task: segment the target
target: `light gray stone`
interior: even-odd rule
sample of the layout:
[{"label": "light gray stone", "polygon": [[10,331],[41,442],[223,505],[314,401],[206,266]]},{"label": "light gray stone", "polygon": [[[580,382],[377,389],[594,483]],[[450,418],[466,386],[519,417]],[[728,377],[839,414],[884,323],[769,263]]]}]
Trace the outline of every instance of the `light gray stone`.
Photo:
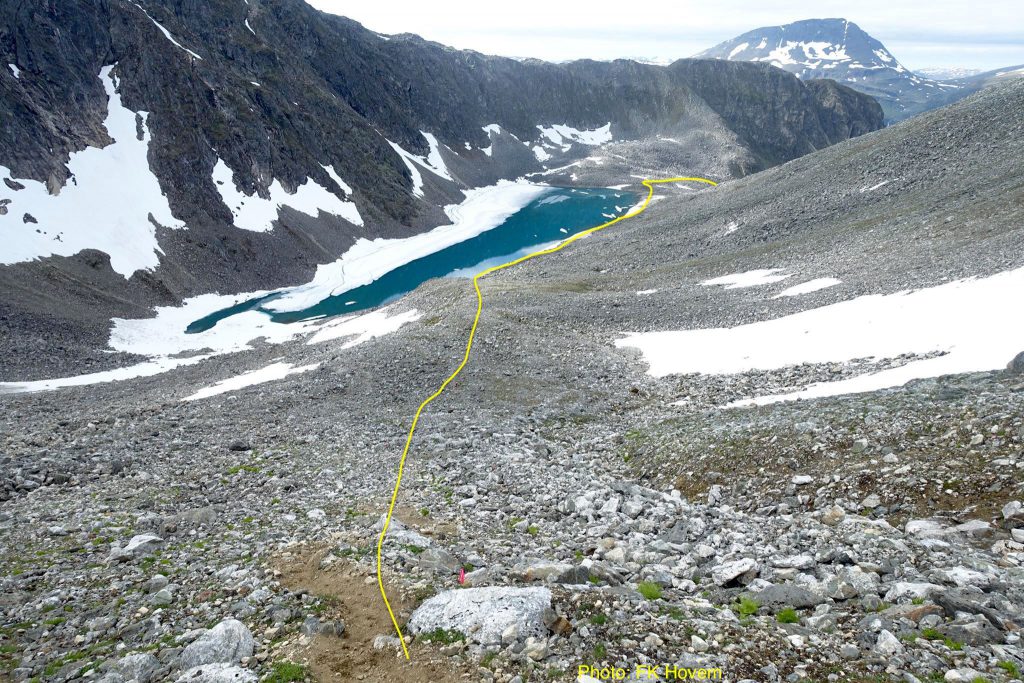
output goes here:
[{"label": "light gray stone", "polygon": [[128,680],[134,680],[140,683],[148,683],[154,680],[160,668],[160,664],[156,657],[147,653],[136,653],[120,658],[112,668],[118,674]]},{"label": "light gray stone", "polygon": [[153,534],[140,534],[132,537],[124,547],[112,546],[107,562],[120,562],[129,560],[147,555],[151,553],[163,542],[162,538]]},{"label": "light gray stone", "polygon": [[421,568],[433,571],[453,573],[457,571],[461,567],[461,563],[452,555],[446,551],[440,548],[429,548],[415,557],[415,563]]},{"label": "light gray stone", "polygon": [[427,600],[416,609],[409,622],[410,631],[414,634],[432,631],[438,629],[457,630],[473,640],[485,645],[500,643],[504,632],[512,625],[516,625],[519,637],[543,637],[547,634],[544,622],[544,612],[551,607],[551,592],[546,588],[485,587],[446,591]]},{"label": "light gray stone", "polygon": [[902,653],[904,649],[902,644],[896,636],[887,630],[883,629],[878,635],[874,649],[876,653],[883,657],[891,657]]},{"label": "light gray stone", "polygon": [[739,583],[744,585],[748,583],[756,577],[758,570],[758,566],[756,561],[750,558],[743,558],[743,559],[727,562],[717,566],[713,569],[711,574],[713,582],[717,585],[721,586],[725,586],[731,583]]},{"label": "light gray stone", "polygon": [[254,648],[254,639],[248,628],[238,620],[227,619],[208,630],[185,648],[181,655],[180,664],[182,669],[191,669],[205,665],[220,663],[231,664],[239,662],[244,658],[252,656]]}]

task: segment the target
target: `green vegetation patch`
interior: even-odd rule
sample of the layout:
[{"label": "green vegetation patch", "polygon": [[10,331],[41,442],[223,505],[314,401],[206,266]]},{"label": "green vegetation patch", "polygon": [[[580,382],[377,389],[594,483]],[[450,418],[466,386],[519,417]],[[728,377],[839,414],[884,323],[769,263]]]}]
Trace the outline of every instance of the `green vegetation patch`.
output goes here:
[{"label": "green vegetation patch", "polygon": [[647,600],[654,600],[662,598],[662,588],[657,584],[649,581],[639,582],[637,589],[640,594]]},{"label": "green vegetation patch", "polygon": [[418,639],[425,643],[429,643],[444,644],[446,645],[467,640],[465,634],[457,630],[447,630],[442,628],[438,628],[433,631],[421,634]]},{"label": "green vegetation patch", "polygon": [[789,624],[794,624],[799,623],[800,617],[794,608],[788,607],[783,609],[776,614],[776,619],[778,623]]},{"label": "green vegetation patch", "polygon": [[264,679],[265,683],[288,683],[304,681],[309,677],[309,672],[307,667],[290,661],[280,661],[274,663],[268,676]]}]

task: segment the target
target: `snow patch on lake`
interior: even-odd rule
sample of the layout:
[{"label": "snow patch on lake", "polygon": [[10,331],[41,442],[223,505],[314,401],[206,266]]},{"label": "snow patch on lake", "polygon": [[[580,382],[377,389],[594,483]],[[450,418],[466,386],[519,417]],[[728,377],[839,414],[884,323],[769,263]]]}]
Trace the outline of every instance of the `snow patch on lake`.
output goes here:
[{"label": "snow patch on lake", "polygon": [[296,367],[284,362],[272,364],[266,367],[223,380],[204,388],[181,401],[195,401],[265,383],[282,379],[290,375],[308,372],[318,368],[320,363]]},{"label": "snow patch on lake", "polygon": [[539,200],[537,205],[544,205],[560,203],[569,200],[570,196],[566,194],[559,194]]},{"label": "snow patch on lake", "polygon": [[[265,198],[257,194],[249,195],[238,189],[234,180],[234,173],[223,160],[219,159],[211,176],[222,200],[232,213],[235,227],[255,232],[266,232],[273,229],[273,221],[278,219],[280,209],[285,206],[315,218],[320,212],[333,214],[361,227],[364,223],[355,204],[340,198],[310,179],[296,189],[294,193],[289,193],[276,178],[267,190],[269,197]],[[336,178],[332,168],[330,172]]]},{"label": "snow patch on lake", "polygon": [[638,348],[650,365],[649,374],[659,377],[685,373],[732,374],[753,370],[772,370],[804,363],[844,362],[860,358],[892,359],[906,353],[927,354],[938,352],[946,354],[841,381],[816,384],[784,394],[749,398],[729,405],[761,405],[782,401],[867,392],[901,385],[915,379],[999,369],[1019,352],[1024,334],[1024,317],[1007,314],[1024,289],[1024,267],[988,277],[960,280],[933,287],[887,295],[869,295],[779,318],[730,328],[638,333],[616,341],[616,346]]},{"label": "snow patch on lake", "polygon": [[792,297],[817,291],[841,284],[841,280],[834,278],[829,278],[819,278],[790,287],[777,294],[774,298]]},{"label": "snow patch on lake", "polygon": [[480,234],[499,225],[529,203],[552,189],[546,186],[502,181],[495,185],[465,191],[465,200],[459,204],[447,205],[444,210],[452,223],[412,237],[399,239],[359,239],[338,261],[318,266],[312,282],[288,290],[279,298],[267,303],[265,307],[277,311],[293,311],[305,309],[329,297],[372,282],[395,268]]},{"label": "snow patch on lake", "polygon": [[759,269],[738,273],[731,274],[700,282],[704,286],[712,286],[721,285],[728,289],[746,288],[771,284],[789,278],[793,274],[786,274],[783,269]]},{"label": "snow patch on lake", "polygon": [[113,270],[127,278],[137,271],[155,269],[159,264],[160,248],[156,238],[156,228],[148,216],[167,228],[185,228],[184,224],[174,218],[157,178],[149,168],[148,149],[151,138],[147,123],[148,113],[131,111],[122,105],[112,65],[101,69],[99,77],[108,95],[108,110],[104,125],[114,142],[103,148],[88,147],[71,155],[68,165],[72,177],[57,195],[50,195],[45,184],[34,180],[16,179],[8,168],[0,165],[0,178],[9,178],[25,187],[14,191],[0,182],[0,200],[9,199],[6,215],[0,216],[0,264],[11,264],[52,256],[70,256],[86,249],[96,249],[109,255]]}]

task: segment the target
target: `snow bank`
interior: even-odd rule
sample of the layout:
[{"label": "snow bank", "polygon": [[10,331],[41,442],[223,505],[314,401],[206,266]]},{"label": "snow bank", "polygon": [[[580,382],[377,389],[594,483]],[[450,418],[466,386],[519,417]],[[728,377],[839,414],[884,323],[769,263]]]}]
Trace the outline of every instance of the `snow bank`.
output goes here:
[{"label": "snow bank", "polygon": [[166,372],[175,368],[196,364],[211,357],[212,353],[188,358],[162,358],[118,369],[62,378],[22,382],[0,382],[0,393],[14,393],[48,391],[75,386],[82,386],[152,376]]},{"label": "snow bank", "polygon": [[356,316],[351,316],[325,323],[306,343],[311,345],[348,337],[355,337],[342,345],[341,349],[348,349],[370,340],[396,331],[405,324],[417,320],[422,316],[415,308],[396,315],[389,317],[387,308],[376,310],[367,314]]},{"label": "snow bank", "polygon": [[747,399],[732,405],[766,404],[779,401],[872,391],[902,385],[913,379],[1001,368],[1024,347],[1024,317],[1009,314],[1024,287],[1024,267],[985,278],[961,280],[929,288],[888,295],[870,295],[776,319],[731,328],[640,333],[616,341],[616,346],[638,348],[650,365],[649,373],[654,376],[689,373],[730,374],[753,370],[770,370],[803,363],[843,362],[862,357],[893,358],[902,354],[944,352],[944,355],[838,382],[822,383],[788,394]]},{"label": "snow bank", "polygon": [[423,131],[420,131],[429,144],[429,153],[425,160],[426,166],[436,174],[450,181],[454,181],[448,170],[439,150],[440,144],[434,135]]},{"label": "snow bank", "polygon": [[774,298],[790,297],[810,293],[841,284],[841,280],[834,278],[819,278],[790,287],[777,294]]},{"label": "snow bank", "polygon": [[[315,218],[321,211],[336,215],[356,225],[363,226],[363,220],[354,203],[341,199],[311,179],[297,188],[293,194],[288,193],[278,180],[274,180],[268,189],[269,198],[263,198],[256,194],[250,196],[239,190],[234,181],[234,173],[223,160],[219,159],[213,171],[213,180],[222,200],[233,213],[235,227],[255,232],[265,232],[273,229],[272,222],[278,218],[280,208],[286,206]],[[329,172],[336,181],[340,180],[331,166]],[[340,181],[339,186],[344,190],[348,186]]]},{"label": "snow bank", "polygon": [[15,64],[9,62],[8,66],[12,73],[16,79],[20,79],[20,75],[21,71]]},{"label": "snow bank", "polygon": [[137,3],[132,3],[145,14],[145,15],[161,32],[171,43],[194,58],[201,61],[203,58],[198,54],[182,45],[167,29],[153,18],[142,6]]},{"label": "snow bank", "polygon": [[352,196],[353,192],[352,188],[338,175],[332,165],[320,165],[348,196]]},{"label": "snow bank", "polygon": [[872,186],[865,186],[860,188],[859,192],[862,193],[871,192],[880,188],[888,184],[891,180],[884,180]]},{"label": "snow bank", "polygon": [[784,273],[784,269],[761,269],[726,275],[701,282],[701,285],[706,286],[724,285],[726,289],[744,288],[767,285],[783,280],[793,275]]},{"label": "snow bank", "polygon": [[319,266],[312,282],[287,291],[279,298],[267,303],[267,308],[277,311],[292,311],[305,309],[328,297],[370,283],[397,267],[475,236],[499,225],[534,199],[550,191],[551,187],[502,181],[496,185],[464,191],[466,198],[462,203],[445,207],[445,211],[452,223],[425,233],[402,239],[360,239],[336,262]]},{"label": "snow bank", "polygon": [[[303,321],[286,324],[272,323],[267,315],[254,311],[245,312],[220,321],[213,329],[197,334],[184,334],[186,326],[197,319],[245,300],[261,296],[268,292],[255,292],[232,296],[208,294],[186,300],[181,307],[159,307],[155,318],[136,320],[115,319],[109,346],[115,350],[150,356],[151,360],[124,368],[70,377],[36,381],[0,383],[0,393],[34,392],[153,376],[180,367],[194,365],[215,356],[250,349],[251,343],[259,339],[272,344],[283,343],[304,334],[312,334],[307,344],[320,343],[345,337],[354,337],[340,347],[346,349],[395,331],[407,323],[419,319],[419,311],[412,310],[389,316],[389,308],[331,321]],[[193,400],[279,378],[282,363],[206,387],[186,400]],[[288,369],[288,374],[316,369],[314,365]]]},{"label": "snow bank", "polygon": [[538,161],[543,162],[548,160],[552,158],[550,154],[541,146],[537,145],[532,148],[534,154]]},{"label": "snow bank", "polygon": [[549,140],[552,144],[563,147],[567,151],[569,143],[573,142],[593,146],[611,142],[613,138],[610,128],[610,122],[604,126],[591,130],[579,130],[564,124],[558,124],[547,127],[537,126],[543,136]]},{"label": "snow bank", "polygon": [[160,249],[150,214],[161,226],[184,229],[184,224],[175,219],[148,162],[150,133],[146,124],[148,113],[140,111],[142,139],[137,138],[136,113],[122,105],[111,66],[101,68],[99,77],[108,95],[108,110],[104,125],[114,142],[103,148],[90,147],[71,155],[68,166],[73,176],[57,195],[50,195],[44,183],[15,179],[8,168],[0,166],[0,178],[11,178],[25,187],[17,192],[0,182],[0,199],[11,199],[6,215],[0,216],[0,264],[11,264],[52,256],[69,256],[86,249],[96,249],[109,255],[113,270],[127,278],[137,271],[154,269],[158,266]]},{"label": "snow bank", "polygon": [[321,363],[295,367],[288,363],[275,363],[269,366],[220,381],[197,392],[181,400],[194,401],[268,382],[279,380],[293,374],[300,374],[317,369]]},{"label": "snow bank", "polygon": [[749,43],[745,42],[738,45],[734,48],[730,52],[727,59],[732,59],[738,54],[744,51],[749,47]]},{"label": "snow bank", "polygon": [[423,157],[412,154],[396,143],[389,140],[386,141],[402,159],[409,170],[412,177],[414,196],[423,197],[423,178],[420,171],[421,167],[447,180],[454,182],[439,152],[440,144],[432,134],[420,131],[431,147],[427,157]]}]

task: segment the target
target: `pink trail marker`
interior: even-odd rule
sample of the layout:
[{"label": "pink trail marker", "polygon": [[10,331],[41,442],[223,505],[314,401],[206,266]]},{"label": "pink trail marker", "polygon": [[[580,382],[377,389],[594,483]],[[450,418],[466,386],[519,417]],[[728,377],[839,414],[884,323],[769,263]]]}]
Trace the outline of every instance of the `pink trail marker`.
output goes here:
[{"label": "pink trail marker", "polygon": [[460,568],[458,579],[459,584],[462,585],[465,583],[465,570],[464,568]]}]

